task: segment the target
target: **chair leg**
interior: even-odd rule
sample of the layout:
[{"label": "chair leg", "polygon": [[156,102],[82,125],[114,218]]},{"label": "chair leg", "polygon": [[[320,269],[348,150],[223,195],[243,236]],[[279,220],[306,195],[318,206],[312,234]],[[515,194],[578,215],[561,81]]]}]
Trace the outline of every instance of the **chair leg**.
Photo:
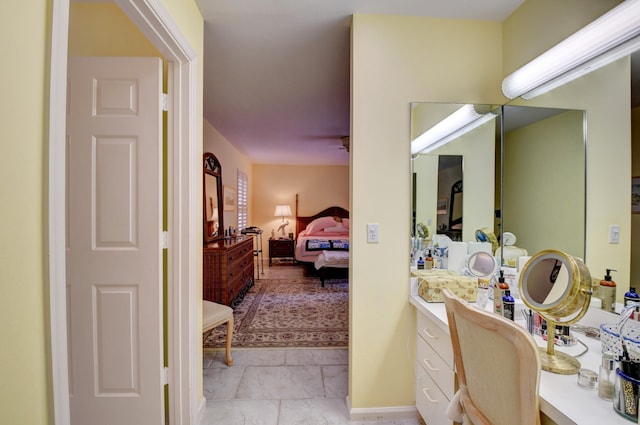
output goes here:
[{"label": "chair leg", "polygon": [[234,321],[233,317],[232,315],[227,323],[226,351],[226,361],[228,366],[232,366],[233,362],[233,360],[231,354],[231,346],[233,333]]}]

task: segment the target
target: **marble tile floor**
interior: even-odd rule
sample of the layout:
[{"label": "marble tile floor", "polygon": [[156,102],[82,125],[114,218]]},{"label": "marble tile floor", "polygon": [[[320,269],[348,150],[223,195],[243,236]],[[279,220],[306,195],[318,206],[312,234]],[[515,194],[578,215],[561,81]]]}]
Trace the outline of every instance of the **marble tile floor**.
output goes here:
[{"label": "marble tile floor", "polygon": [[202,425],[373,425],[421,425],[419,419],[350,421],[345,400],[348,386],[348,351],[344,349],[295,349],[249,349],[233,351],[234,364],[231,368],[225,365],[223,351],[205,352],[203,356],[204,376],[203,380],[204,394],[207,401]]}]

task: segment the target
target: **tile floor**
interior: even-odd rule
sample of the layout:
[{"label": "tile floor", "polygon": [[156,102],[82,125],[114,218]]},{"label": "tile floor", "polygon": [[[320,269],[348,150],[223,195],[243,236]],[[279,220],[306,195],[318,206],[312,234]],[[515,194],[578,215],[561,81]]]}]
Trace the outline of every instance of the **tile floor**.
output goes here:
[{"label": "tile floor", "polygon": [[[226,367],[223,351],[207,352],[203,353],[203,390],[207,403],[202,425],[355,425],[418,425],[422,423],[415,419],[364,421],[350,421],[346,403],[348,383],[348,351],[344,349],[246,349],[232,351],[234,363],[232,367]],[[303,275],[303,267],[287,265],[277,266],[265,267],[265,274],[260,278],[294,277]]]}]

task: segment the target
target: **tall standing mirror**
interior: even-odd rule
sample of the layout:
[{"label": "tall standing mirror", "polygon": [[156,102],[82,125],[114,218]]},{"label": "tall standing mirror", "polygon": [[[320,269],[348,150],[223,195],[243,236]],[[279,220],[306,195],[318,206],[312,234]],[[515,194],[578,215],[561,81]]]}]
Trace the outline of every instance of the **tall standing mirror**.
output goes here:
[{"label": "tall standing mirror", "polygon": [[224,228],[223,221],[221,169],[221,164],[212,153],[204,153],[203,178],[203,206],[204,228],[204,242],[208,243],[223,237],[222,233]]}]

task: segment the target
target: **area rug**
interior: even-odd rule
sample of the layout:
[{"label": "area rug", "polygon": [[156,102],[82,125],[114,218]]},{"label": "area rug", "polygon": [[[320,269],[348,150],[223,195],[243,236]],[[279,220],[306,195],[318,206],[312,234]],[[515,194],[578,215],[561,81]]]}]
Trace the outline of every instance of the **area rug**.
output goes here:
[{"label": "area rug", "polygon": [[[309,348],[348,347],[348,279],[325,279],[325,287],[321,287],[319,278],[303,278],[291,279],[259,279],[234,309],[234,329],[231,348],[265,348],[294,347]],[[203,349],[218,349],[225,347],[226,335],[226,324],[203,334]]]}]

